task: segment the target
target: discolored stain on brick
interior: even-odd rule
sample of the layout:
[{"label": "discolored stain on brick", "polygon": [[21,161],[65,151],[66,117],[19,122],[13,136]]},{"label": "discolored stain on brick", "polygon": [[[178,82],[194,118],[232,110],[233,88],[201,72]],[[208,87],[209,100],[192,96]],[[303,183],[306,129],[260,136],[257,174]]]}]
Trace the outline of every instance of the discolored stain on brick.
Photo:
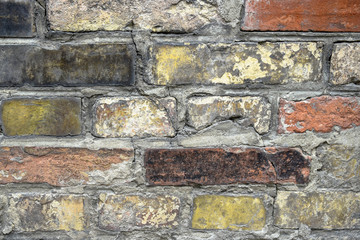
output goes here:
[{"label": "discolored stain on brick", "polygon": [[194,97],[189,99],[187,106],[188,124],[198,130],[202,129],[220,120],[224,120],[236,117],[241,117],[249,120],[250,123],[258,133],[264,133],[269,132],[271,115],[271,105],[267,102],[265,98],[259,97],[248,97],[250,96],[242,97],[216,96],[212,96],[210,97]]},{"label": "discolored stain on brick", "polygon": [[199,196],[194,199],[193,215],[192,220],[192,228],[197,229],[216,229],[239,230],[249,230],[256,231],[260,230],[265,226],[266,220],[266,212],[263,201],[259,198],[246,196],[242,196],[234,197],[230,196],[208,195],[202,195],[204,196]]},{"label": "discolored stain on brick", "polygon": [[333,229],[357,229],[360,225],[360,218],[358,217],[360,213],[360,194],[353,192],[343,192],[339,191],[323,192],[289,192],[279,191],[276,199],[275,208],[275,224],[281,228],[299,228],[301,224],[306,225],[313,229],[324,229],[328,230]]},{"label": "discolored stain on brick", "polygon": [[303,184],[309,182],[310,166],[310,158],[305,156],[296,149],[276,148],[268,148],[264,149],[256,148],[241,148],[221,149],[217,148],[205,149],[150,149],[146,151],[145,156],[146,180],[151,185],[190,185],[194,184],[207,185],[224,184],[247,183],[294,183]]},{"label": "discolored stain on brick", "polygon": [[333,127],[337,126],[344,130],[350,128],[360,125],[360,107],[359,100],[355,97],[321,96],[302,101],[295,102],[282,99],[280,100],[279,117],[279,124],[278,133],[289,133],[294,132],[301,133],[307,131],[307,130],[319,132],[332,132]]},{"label": "discolored stain on brick", "polygon": [[35,25],[33,24],[34,18],[34,0],[2,0],[0,3],[0,37],[32,37],[34,34],[33,30]]},{"label": "discolored stain on brick", "polygon": [[112,231],[120,231],[124,229],[153,228],[172,228],[178,225],[178,221],[180,206],[180,202],[179,198],[172,196],[156,196],[152,197],[132,195],[111,195],[101,194],[98,207],[99,209],[99,225],[101,229]]},{"label": "discolored stain on brick", "polygon": [[45,194],[47,195],[12,194],[8,199],[9,206],[6,213],[7,217],[6,225],[10,225],[16,232],[52,231],[64,230],[65,231],[84,231],[87,225],[84,210],[84,197],[72,195],[64,195],[56,196]]},{"label": "discolored stain on brick", "polygon": [[331,67],[330,71],[331,73],[331,77],[330,82],[335,85],[347,84],[349,83],[360,84],[360,69],[358,64],[360,61],[360,43],[341,43],[339,44],[335,44],[332,54],[331,59]]},{"label": "discolored stain on brick", "polygon": [[[87,184],[91,176],[91,172],[96,171],[105,171],[111,168],[113,164],[118,164],[131,161],[133,159],[134,153],[132,149],[106,149],[92,150],[81,148],[50,148],[28,147],[23,148],[19,147],[2,147],[0,150],[0,184],[13,183],[47,183],[56,186],[60,186],[78,184]],[[120,178],[123,176],[119,175],[116,177]]]},{"label": "discolored stain on brick", "polygon": [[174,117],[176,110],[176,102],[174,98],[166,98],[153,100],[148,98],[142,97],[123,98],[119,97],[113,97],[111,98],[104,98],[97,100],[94,107],[93,126],[93,131],[96,136],[103,137],[135,137],[158,136],[158,137],[171,136],[175,136],[175,130],[173,126]]},{"label": "discolored stain on brick", "polygon": [[159,1],[147,0],[130,0],[114,1],[110,0],[96,1],[49,0],[47,1],[47,14],[51,29],[57,31],[67,31],[72,32],[105,30],[105,31],[128,30],[136,29],[139,30],[150,30],[154,32],[191,32],[214,22],[223,23],[222,19],[217,11],[217,7],[207,1],[193,1],[163,0]]},{"label": "discolored stain on brick", "polygon": [[249,43],[227,44],[223,43],[213,44],[157,44],[150,49],[151,54],[151,58],[154,62],[153,67],[153,78],[150,82],[157,85],[168,85],[191,84],[213,85],[217,84],[234,85],[262,83],[263,84],[296,84],[309,81],[318,82],[320,79],[322,66],[321,62],[322,48],[322,44],[313,42],[291,43],[277,43],[268,42],[264,43]]},{"label": "discolored stain on brick", "polygon": [[360,6],[358,0],[349,0],[345,1],[341,0],[326,1],[320,0],[304,0],[300,1],[296,0],[247,0],[245,6],[245,13],[244,22],[242,26],[242,30],[259,31],[310,31],[333,32],[360,32]]},{"label": "discolored stain on brick", "polygon": [[79,98],[55,98],[33,99],[23,99],[10,99],[2,101],[1,110],[1,116],[3,131],[6,136],[44,135],[58,136],[77,135],[81,134],[81,103]]}]

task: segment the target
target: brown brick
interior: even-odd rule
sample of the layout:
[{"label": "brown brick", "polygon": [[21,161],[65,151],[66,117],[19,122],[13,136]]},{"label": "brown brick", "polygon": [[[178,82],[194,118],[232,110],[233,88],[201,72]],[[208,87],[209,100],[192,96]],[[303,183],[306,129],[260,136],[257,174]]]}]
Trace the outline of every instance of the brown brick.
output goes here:
[{"label": "brown brick", "polygon": [[279,119],[279,124],[278,133],[287,133],[296,132],[301,133],[307,131],[307,130],[321,132],[331,132],[334,126],[338,126],[343,129],[351,128],[355,125],[360,126],[360,108],[359,99],[352,97],[343,97],[321,96],[298,102],[289,101],[282,99],[280,100]]},{"label": "brown brick", "polygon": [[1,110],[1,114],[3,131],[5,135],[10,136],[35,135],[47,135],[56,136],[77,135],[81,133],[81,103],[79,98],[54,98],[32,99],[10,99],[2,101]]},{"label": "brown brick", "polygon": [[246,183],[297,183],[302,184],[308,182],[310,170],[310,158],[306,157],[300,152],[294,149],[278,148],[267,148],[263,149],[255,148],[243,148],[221,149],[150,149],[146,151],[145,156],[146,179],[150,185],[186,185],[197,184],[206,185],[223,184]]},{"label": "brown brick", "polygon": [[[73,184],[85,184],[92,180],[91,177],[93,171],[105,171],[110,169],[113,164],[125,163],[122,167],[126,167],[126,162],[131,162],[134,153],[132,149],[106,149],[92,150],[81,148],[49,148],[27,147],[23,148],[19,147],[2,147],[0,150],[0,184],[11,183],[46,183],[57,186]],[[124,176],[119,175],[116,177],[120,178]]]},{"label": "brown brick", "polygon": [[34,5],[34,0],[0,0],[0,37],[31,37],[35,34],[33,32],[34,26],[33,21],[34,17],[33,13]]},{"label": "brown brick", "polygon": [[278,31],[316,31],[339,32],[360,32],[360,6],[358,0],[346,0],[348,1],[338,0],[327,1],[321,0],[285,0],[247,0],[245,7],[245,16],[244,23],[242,27],[243,30]]},{"label": "brown brick", "polygon": [[66,231],[83,231],[86,227],[86,220],[84,210],[84,197],[69,195],[53,196],[48,194],[42,195],[18,194],[14,194],[9,197],[9,206],[7,210],[7,220],[5,224],[7,228],[11,228],[17,232],[51,231],[63,230]]},{"label": "brown brick", "polygon": [[178,221],[180,205],[180,201],[179,198],[172,196],[156,196],[152,197],[132,195],[111,195],[101,194],[99,204],[99,222],[100,228],[112,231],[120,231],[124,229],[136,229],[145,227],[148,228],[171,228],[178,225]]}]

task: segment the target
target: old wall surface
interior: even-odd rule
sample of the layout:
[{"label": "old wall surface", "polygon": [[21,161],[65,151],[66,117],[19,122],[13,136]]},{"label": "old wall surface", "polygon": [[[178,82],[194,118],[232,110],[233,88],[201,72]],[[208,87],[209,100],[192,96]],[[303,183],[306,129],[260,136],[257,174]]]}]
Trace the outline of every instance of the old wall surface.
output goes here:
[{"label": "old wall surface", "polygon": [[0,239],[147,239],[152,240],[221,239],[360,239],[360,3],[356,0],[286,0],[62,0],[0,0]]}]

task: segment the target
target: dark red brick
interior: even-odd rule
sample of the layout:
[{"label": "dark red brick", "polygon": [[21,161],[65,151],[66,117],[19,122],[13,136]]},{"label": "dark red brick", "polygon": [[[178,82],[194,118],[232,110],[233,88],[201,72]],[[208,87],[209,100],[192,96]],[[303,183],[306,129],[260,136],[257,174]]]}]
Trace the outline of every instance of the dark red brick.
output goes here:
[{"label": "dark red brick", "polygon": [[360,32],[360,5],[358,0],[334,0],[330,1],[318,0],[247,0],[245,7],[245,17],[242,29],[245,30],[276,31],[317,31],[340,32]]},{"label": "dark red brick", "polygon": [[267,148],[263,149],[257,148],[242,148],[222,149],[217,148],[213,149],[150,149],[146,151],[145,158],[146,178],[149,184],[154,185],[190,185],[194,184],[207,185],[224,184],[247,183],[296,183],[300,184],[307,183],[309,179],[310,167],[310,158],[305,156],[296,149],[280,148]]}]

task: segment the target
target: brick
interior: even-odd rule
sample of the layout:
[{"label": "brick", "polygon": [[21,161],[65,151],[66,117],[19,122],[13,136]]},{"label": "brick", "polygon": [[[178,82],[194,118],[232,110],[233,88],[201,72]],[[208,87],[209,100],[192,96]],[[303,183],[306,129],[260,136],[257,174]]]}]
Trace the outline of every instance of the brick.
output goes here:
[{"label": "brick", "polygon": [[247,96],[243,97],[215,96],[209,97],[194,97],[189,99],[187,104],[188,124],[198,130],[205,128],[218,121],[224,120],[237,117],[241,117],[247,119],[250,125],[252,125],[258,133],[265,133],[269,131],[271,119],[271,105],[267,102],[265,98],[259,97],[251,97]]},{"label": "brick", "polygon": [[299,228],[302,223],[314,229],[352,229],[360,227],[360,194],[352,192],[311,192],[307,193],[303,192],[287,192],[279,191],[276,199],[275,208],[275,224],[282,228]]},{"label": "brick", "polygon": [[81,103],[79,98],[57,98],[29,99],[8,99],[3,101],[1,107],[1,112],[3,132],[6,136],[42,135],[60,136],[77,135],[81,133]]},{"label": "brick", "polygon": [[33,21],[34,17],[33,12],[34,4],[33,0],[0,0],[0,37],[31,37],[35,34],[33,33],[34,27]]},{"label": "brick", "polygon": [[202,195],[204,196],[199,196],[194,199],[193,215],[192,220],[192,228],[197,229],[217,229],[240,230],[251,230],[255,231],[262,230],[266,222],[266,211],[262,199],[253,197],[242,196],[236,197],[213,195]]},{"label": "brick", "polygon": [[164,0],[160,1],[146,0],[134,0],[116,1],[106,0],[101,2],[83,1],[61,0],[48,0],[47,11],[51,30],[76,32],[81,31],[93,31],[104,30],[108,31],[137,29],[150,30],[156,32],[190,32],[197,29],[214,22],[223,22],[217,12],[217,7],[204,1],[184,1]]},{"label": "brick", "polygon": [[[120,164],[122,168],[126,168],[130,171],[129,165],[134,157],[134,153],[132,149],[104,149],[92,150],[81,148],[50,148],[28,147],[23,148],[19,147],[2,147],[0,150],[0,159],[3,159],[0,163],[0,184],[13,183],[46,183],[57,186],[80,184],[97,183],[97,181],[92,179],[94,173],[100,171],[104,172],[116,164]],[[117,172],[117,178],[121,178],[121,172]]]},{"label": "brick", "polygon": [[360,32],[360,21],[359,17],[360,13],[360,6],[358,0],[349,0],[345,1],[341,0],[326,1],[320,0],[304,0],[300,1],[296,0],[288,0],[285,2],[282,0],[247,0],[245,6],[245,12],[244,23],[242,26],[242,30],[259,31],[314,31],[337,32]]},{"label": "brick", "polygon": [[149,149],[145,152],[145,156],[144,160],[146,172],[146,180],[151,185],[191,185],[195,184],[204,185],[247,183],[297,183],[301,184],[309,182],[310,164],[310,158],[305,156],[296,149],[278,148],[267,148],[263,149],[257,148],[233,148],[229,149],[211,148],[201,148],[197,149]]},{"label": "brick", "polygon": [[6,224],[10,225],[15,231],[20,232],[49,231],[55,231],[59,230],[68,231],[81,231],[85,229],[86,225],[84,210],[84,197],[72,195],[62,195],[60,196],[44,195],[14,194],[9,197],[9,206],[7,210],[7,220]]},{"label": "brick", "polygon": [[29,84],[33,86],[52,86],[56,85],[69,86],[110,85],[133,85],[134,81],[134,50],[132,46],[121,44],[102,44],[68,45],[64,44],[57,49],[47,49],[32,45],[28,46],[18,45],[6,45],[0,46],[0,61],[3,65],[0,68],[0,86],[6,86],[13,85],[18,86]]},{"label": "brick", "polygon": [[95,104],[94,109],[93,134],[99,137],[135,137],[156,136],[160,137],[169,136],[175,136],[175,131],[173,125],[173,115],[176,110],[176,102],[174,98],[166,98],[155,100],[143,97],[124,98],[120,97],[112,97],[110,98],[106,98],[98,99]]},{"label": "brick", "polygon": [[154,228],[172,228],[178,225],[180,202],[179,198],[172,196],[156,196],[152,197],[132,195],[111,195],[101,194],[98,207],[99,209],[99,224],[100,228],[110,231],[121,231],[125,229]]},{"label": "brick", "polygon": [[154,78],[150,82],[157,85],[198,84],[208,85],[221,84],[231,85],[252,84],[258,83],[265,84],[284,84],[308,82],[318,82],[320,79],[322,66],[321,61],[322,49],[322,45],[314,42],[292,43],[277,43],[265,42],[267,43],[209,44],[187,44],[183,45],[167,44],[168,45],[160,44],[154,46],[150,49],[151,57],[154,62],[153,71]]},{"label": "brick", "polygon": [[302,101],[295,102],[282,99],[280,100],[279,119],[279,124],[278,133],[289,133],[293,132],[300,133],[307,131],[307,130],[319,132],[331,132],[334,126],[337,126],[343,129],[353,128],[351,127],[360,125],[360,105],[358,99],[353,97],[321,96]]},{"label": "brick", "polygon": [[331,59],[331,78],[330,82],[335,85],[338,85],[351,83],[360,84],[360,68],[358,63],[360,62],[360,43],[342,43],[340,44],[335,44]]}]

